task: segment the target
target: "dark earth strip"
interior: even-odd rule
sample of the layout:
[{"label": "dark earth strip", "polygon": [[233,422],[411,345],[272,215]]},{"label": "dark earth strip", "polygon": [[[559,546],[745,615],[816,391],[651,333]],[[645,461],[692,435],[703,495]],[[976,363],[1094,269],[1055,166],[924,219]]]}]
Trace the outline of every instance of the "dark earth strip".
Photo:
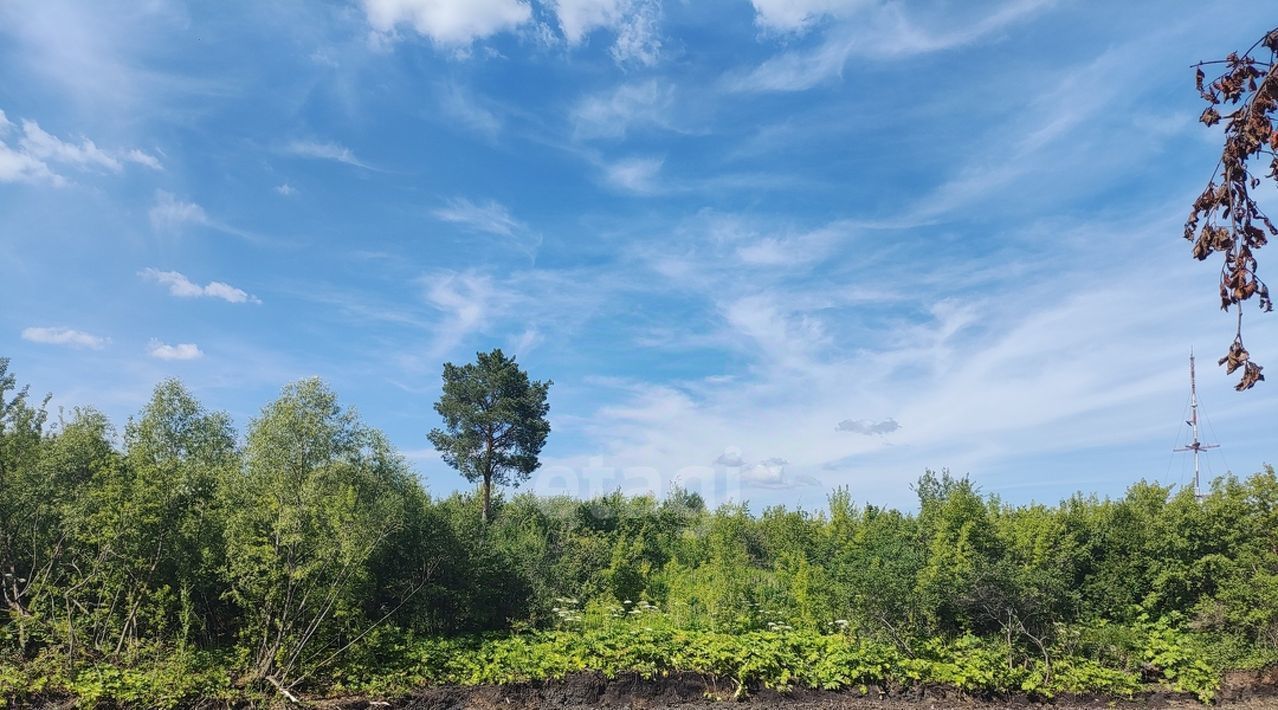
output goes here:
[{"label": "dark earth strip", "polygon": [[[313,701],[315,706],[324,710],[358,710],[382,708],[405,710],[515,709],[548,708],[571,710],[602,707],[625,708],[730,708],[736,706],[793,710],[815,710],[842,708],[861,710],[943,710],[956,709],[989,710],[1008,708],[1048,707],[1067,709],[1098,708],[1209,708],[1185,693],[1147,692],[1130,699],[1091,695],[1061,696],[1048,700],[1025,697],[979,698],[936,686],[888,695],[873,687],[868,692],[797,689],[785,694],[763,688],[733,702],[730,684],[726,687],[694,673],[648,680],[632,675],[608,679],[597,673],[577,673],[562,680],[497,686],[437,686],[422,688],[408,697],[388,700],[364,698],[331,698]],[[1264,672],[1235,672],[1226,675],[1215,706],[1247,710],[1278,710],[1278,667]]]}]

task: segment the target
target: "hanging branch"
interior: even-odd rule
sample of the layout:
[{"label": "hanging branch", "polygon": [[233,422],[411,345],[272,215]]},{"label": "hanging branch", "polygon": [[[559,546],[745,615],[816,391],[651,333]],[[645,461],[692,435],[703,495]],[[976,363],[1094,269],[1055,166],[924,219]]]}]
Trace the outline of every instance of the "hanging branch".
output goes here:
[{"label": "hanging branch", "polygon": [[[1193,243],[1192,257],[1201,261],[1217,252],[1223,255],[1220,282],[1221,310],[1237,309],[1236,336],[1226,355],[1218,361],[1231,374],[1243,370],[1235,389],[1243,392],[1263,380],[1262,367],[1251,360],[1242,338],[1243,302],[1258,296],[1261,311],[1272,311],[1273,305],[1267,285],[1258,277],[1256,252],[1278,233],[1278,229],[1259,207],[1251,192],[1260,186],[1261,179],[1252,175],[1248,166],[1252,158],[1270,157],[1268,178],[1278,182],[1278,132],[1275,128],[1278,110],[1278,28],[1273,29],[1241,55],[1232,52],[1226,59],[1195,64],[1197,90],[1209,105],[1198,119],[1208,127],[1223,121],[1225,138],[1220,160],[1204,192],[1194,201],[1183,235]],[[1223,66],[1223,72],[1208,83],[1204,67]],[[1252,54],[1262,47],[1269,52],[1269,61],[1261,61]]]}]

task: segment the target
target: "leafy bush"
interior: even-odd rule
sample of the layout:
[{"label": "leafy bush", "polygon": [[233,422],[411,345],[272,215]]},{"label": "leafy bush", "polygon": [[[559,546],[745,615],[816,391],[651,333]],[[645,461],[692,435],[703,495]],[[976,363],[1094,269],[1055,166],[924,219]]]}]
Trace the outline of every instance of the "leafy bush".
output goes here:
[{"label": "leafy bush", "polygon": [[231,686],[232,664],[228,654],[190,651],[168,652],[155,648],[138,656],[132,664],[103,662],[75,663],[57,653],[46,653],[22,665],[0,664],[0,700],[16,707],[26,706],[40,696],[72,696],[83,706],[113,705],[163,709],[180,707],[195,700],[206,701],[252,699],[252,695]]},{"label": "leafy bush", "polygon": [[1204,702],[1211,702],[1220,684],[1221,673],[1204,660],[1207,655],[1198,638],[1175,627],[1173,619],[1161,618],[1151,623],[1145,622],[1147,634],[1144,651],[1144,659],[1151,669],[1161,675],[1174,690],[1191,693]]}]

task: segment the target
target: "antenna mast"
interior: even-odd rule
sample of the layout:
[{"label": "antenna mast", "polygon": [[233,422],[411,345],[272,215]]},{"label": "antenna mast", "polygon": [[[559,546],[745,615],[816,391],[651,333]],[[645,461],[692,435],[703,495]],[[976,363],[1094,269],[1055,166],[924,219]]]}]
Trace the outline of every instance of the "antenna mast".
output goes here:
[{"label": "antenna mast", "polygon": [[1193,452],[1193,459],[1194,477],[1193,481],[1195,497],[1201,499],[1203,496],[1200,486],[1200,453],[1210,449],[1218,448],[1219,444],[1204,444],[1200,442],[1199,433],[1198,410],[1198,401],[1196,387],[1195,357],[1191,348],[1190,359],[1191,405],[1191,418],[1186,422],[1192,429],[1192,441],[1184,447],[1174,449],[1175,452]]}]

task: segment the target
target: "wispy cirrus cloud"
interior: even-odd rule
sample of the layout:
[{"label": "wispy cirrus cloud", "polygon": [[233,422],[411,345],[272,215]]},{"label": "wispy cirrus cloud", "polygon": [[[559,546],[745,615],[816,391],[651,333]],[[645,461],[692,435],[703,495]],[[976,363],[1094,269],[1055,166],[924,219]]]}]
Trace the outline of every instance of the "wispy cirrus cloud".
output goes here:
[{"label": "wispy cirrus cloud", "polygon": [[203,285],[193,282],[180,272],[172,271],[164,271],[149,267],[138,273],[143,279],[167,286],[171,295],[183,298],[191,298],[206,297],[219,299],[232,303],[249,303],[260,304],[261,300],[239,288],[223,282],[213,281]]},{"label": "wispy cirrus cloud", "polygon": [[181,234],[189,227],[200,227],[238,237],[250,242],[261,244],[271,243],[269,239],[258,234],[234,226],[213,218],[200,204],[188,199],[179,197],[165,190],[156,190],[151,207],[148,210],[148,218],[153,231],[159,234]]},{"label": "wispy cirrus cloud", "polygon": [[756,14],[755,21],[760,28],[775,32],[802,33],[827,18],[851,15],[874,5],[874,0],[751,0]]},{"label": "wispy cirrus cloud", "polygon": [[430,353],[437,357],[444,356],[453,350],[472,334],[479,332],[492,325],[495,318],[505,306],[508,299],[490,276],[475,272],[445,272],[427,275],[421,281],[425,301],[443,317],[435,324]]},{"label": "wispy cirrus cloud", "polygon": [[[1026,457],[1081,447],[1134,446],[1141,441],[1161,452],[1169,400],[1179,404],[1184,384],[1183,357],[1194,334],[1165,325],[1190,319],[1174,293],[1193,265],[1165,255],[1132,271],[1127,258],[1100,268],[1093,259],[1071,259],[1056,251],[1028,283],[1022,273],[984,284],[979,294],[947,279],[924,279],[926,295],[938,303],[918,317],[893,306],[882,323],[876,312],[783,290],[749,293],[755,273],[693,269],[707,298],[719,307],[723,340],[734,345],[746,364],[716,376],[657,383],[628,382],[619,399],[597,411],[586,426],[599,445],[594,455],[618,467],[649,465],[669,476],[712,460],[748,490],[781,487],[779,474],[850,484],[864,496],[903,499],[904,484],[930,466],[994,476],[1006,474],[1010,452]],[[1134,241],[1122,248],[1136,253],[1174,227],[1174,220],[1143,215],[1122,226]],[[808,285],[835,294],[849,280],[873,291],[891,282],[891,276],[873,268]],[[846,419],[849,402],[864,410],[894,412],[888,419]],[[1149,357],[1139,368],[1118,367],[1128,347]],[[1205,319],[1189,330],[1200,333],[1210,328],[1210,303],[1193,310]],[[1113,224],[1082,222],[1072,228],[1105,235]]]},{"label": "wispy cirrus cloud", "polygon": [[288,143],[283,149],[286,154],[303,158],[332,161],[369,170],[378,169],[358,158],[350,148],[334,142],[307,140],[295,140]]},{"label": "wispy cirrus cloud", "polygon": [[664,162],[664,158],[652,157],[631,157],[603,165],[605,183],[613,187],[625,191],[642,194],[652,194],[660,191],[663,187],[658,181]]},{"label": "wispy cirrus cloud", "polygon": [[505,206],[493,200],[481,203],[476,203],[464,197],[457,197],[448,199],[445,205],[435,209],[431,213],[438,219],[476,231],[503,236],[511,236],[526,229],[525,225],[513,217]]},{"label": "wispy cirrus cloud", "polygon": [[759,235],[742,241],[735,250],[736,257],[744,264],[757,266],[794,267],[821,261],[841,246],[846,244],[858,233],[873,230],[877,225],[863,223],[852,220],[837,220],[828,224],[810,230]]},{"label": "wispy cirrus cloud", "polygon": [[455,197],[446,200],[445,204],[432,211],[434,217],[444,222],[455,225],[469,232],[494,235],[509,240],[516,248],[525,253],[531,258],[535,255],[542,242],[542,237],[525,223],[515,218],[506,206],[494,200],[476,202],[464,197]]},{"label": "wispy cirrus cloud", "polygon": [[671,119],[674,107],[675,89],[673,84],[653,78],[640,82],[623,84],[609,91],[588,95],[579,100],[571,110],[575,136],[580,139],[613,138],[623,138],[631,129],[648,126],[666,129],[672,128]]},{"label": "wispy cirrus cloud", "polygon": [[125,117],[133,121],[152,112],[161,112],[172,107],[167,101],[175,96],[206,95],[216,93],[217,80],[205,75],[186,75],[157,59],[168,56],[169,50],[180,44],[183,31],[189,28],[190,17],[178,4],[167,2],[126,3],[108,2],[86,4],[67,0],[14,0],[0,4],[0,45],[13,49],[9,62],[39,80],[42,86],[96,116]]},{"label": "wispy cirrus cloud", "polygon": [[[1165,61],[1155,49],[1167,43],[1168,31],[1141,36],[1125,44],[1113,46],[1088,61],[1043,76],[1037,91],[1017,98],[1015,111],[1008,111],[1007,118],[966,143],[967,151],[955,161],[955,167],[941,182],[907,207],[904,218],[919,223],[950,217],[974,207],[999,201],[1013,185],[1020,194],[1033,193],[1025,181],[1035,181],[1056,191],[1095,186],[1098,181],[1142,162],[1176,135],[1166,129],[1170,121],[1159,121],[1162,131],[1153,131],[1127,118],[1129,107],[1141,105],[1150,98],[1143,93],[1139,79]],[[1084,159],[1076,147],[1082,141],[1107,144],[1107,150],[1089,151]],[[1087,168],[1065,170],[1063,166],[1085,159]],[[1038,169],[1042,165],[1056,166],[1051,172]]]},{"label": "wispy cirrus cloud", "polygon": [[729,74],[724,83],[730,90],[746,92],[807,90],[840,77],[849,61],[855,58],[883,60],[938,52],[974,43],[1018,22],[1024,21],[1053,4],[1053,0],[1004,0],[990,10],[984,5],[945,7],[925,17],[903,4],[884,0],[754,0],[758,24],[765,29],[783,33],[802,32],[829,21],[817,46],[786,50],[748,71]]},{"label": "wispy cirrus cloud", "polygon": [[489,104],[458,83],[450,83],[439,88],[439,111],[454,124],[459,124],[471,131],[479,134],[490,141],[495,141],[503,129],[503,120]]},{"label": "wispy cirrus cloud", "polygon": [[24,328],[21,334],[23,339],[30,342],[79,348],[98,350],[104,348],[110,340],[83,331],[62,327],[33,327]]},{"label": "wispy cirrus cloud", "polygon": [[526,354],[532,351],[544,341],[544,335],[536,328],[528,327],[515,338],[510,339],[509,351],[515,355]]}]

